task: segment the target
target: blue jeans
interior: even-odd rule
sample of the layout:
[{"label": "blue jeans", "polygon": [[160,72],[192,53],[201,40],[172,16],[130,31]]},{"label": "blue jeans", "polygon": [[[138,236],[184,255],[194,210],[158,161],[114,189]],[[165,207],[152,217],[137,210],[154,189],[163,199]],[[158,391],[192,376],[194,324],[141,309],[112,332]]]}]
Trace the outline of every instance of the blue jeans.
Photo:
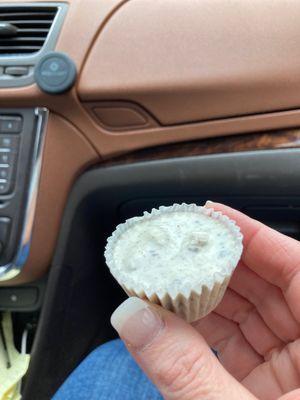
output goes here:
[{"label": "blue jeans", "polygon": [[162,397],[156,388],[139,367],[129,353],[121,340],[115,340],[101,346],[89,355],[69,377],[53,398],[52,400],[152,400],[162,400]]}]

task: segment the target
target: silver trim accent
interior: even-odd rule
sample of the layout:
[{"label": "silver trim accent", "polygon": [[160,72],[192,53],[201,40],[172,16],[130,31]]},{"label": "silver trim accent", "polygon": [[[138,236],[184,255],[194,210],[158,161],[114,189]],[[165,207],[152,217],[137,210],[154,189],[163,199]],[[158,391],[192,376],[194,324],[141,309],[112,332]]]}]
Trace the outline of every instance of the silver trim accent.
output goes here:
[{"label": "silver trim accent", "polygon": [[0,88],[15,87],[20,87],[29,85],[34,83],[34,67],[41,58],[48,52],[54,50],[68,9],[68,4],[57,2],[45,2],[43,3],[39,2],[25,3],[19,2],[21,3],[0,3],[0,11],[2,7],[21,7],[30,8],[35,6],[40,7],[57,7],[57,13],[54,19],[43,47],[37,52],[32,54],[15,56],[17,55],[12,55],[0,56],[0,67],[15,66],[30,66],[28,75],[19,77],[5,75],[0,73]]},{"label": "silver trim accent", "polygon": [[14,259],[6,265],[0,267],[0,281],[11,279],[20,273],[28,257],[29,253],[31,238],[36,206],[42,161],[43,151],[45,139],[46,128],[49,111],[45,108],[35,108],[35,114],[37,118],[36,127],[36,133],[32,157],[32,161],[30,175],[28,193],[23,221],[23,224],[20,242]]}]

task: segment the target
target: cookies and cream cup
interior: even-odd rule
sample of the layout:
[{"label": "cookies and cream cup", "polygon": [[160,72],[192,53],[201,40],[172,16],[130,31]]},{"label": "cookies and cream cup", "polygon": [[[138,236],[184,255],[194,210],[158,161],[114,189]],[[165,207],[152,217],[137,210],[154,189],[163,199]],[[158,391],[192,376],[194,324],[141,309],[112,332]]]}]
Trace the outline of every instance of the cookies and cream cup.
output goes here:
[{"label": "cookies and cream cup", "polygon": [[108,239],[105,254],[106,262],[112,274],[129,296],[137,296],[141,298],[160,305],[174,312],[189,322],[202,318],[214,309],[222,299],[231,276],[241,256],[243,248],[242,241],[243,237],[238,226],[226,216],[209,208],[198,206],[194,204],[175,204],[170,207],[160,207],[151,211],[151,213],[145,212],[143,216],[129,219],[124,223],[119,225]]}]

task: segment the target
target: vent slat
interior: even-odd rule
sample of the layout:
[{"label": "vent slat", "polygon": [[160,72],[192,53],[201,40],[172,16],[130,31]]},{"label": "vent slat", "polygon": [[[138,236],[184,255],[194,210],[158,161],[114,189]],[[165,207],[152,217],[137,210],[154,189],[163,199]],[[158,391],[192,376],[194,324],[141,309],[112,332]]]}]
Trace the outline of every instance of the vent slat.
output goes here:
[{"label": "vent slat", "polygon": [[43,18],[52,18],[55,16],[55,12],[35,12],[37,13],[29,12],[25,12],[15,13],[17,12],[9,13],[1,13],[0,11],[0,20],[5,19],[12,19],[17,18],[15,19],[24,18],[28,19]]},{"label": "vent slat", "polygon": [[52,23],[52,21],[48,21],[39,19],[37,20],[13,20],[5,21],[17,26],[22,25],[28,26],[29,25],[33,25],[31,26],[38,25],[46,25],[50,26]]},{"label": "vent slat", "polygon": [[48,29],[44,28],[19,28],[18,31],[18,33],[24,35],[24,34],[39,33],[46,34],[48,33]]},{"label": "vent slat", "polygon": [[[31,49],[36,51],[37,50],[41,47],[37,46],[21,46],[19,45],[14,47],[14,50],[18,49],[20,50],[24,49],[29,50]],[[0,44],[0,50],[9,50],[7,51],[11,50],[9,49],[5,46],[1,46]]]},{"label": "vent slat", "polygon": [[16,26],[18,30],[16,36],[9,38],[0,36],[0,56],[9,54],[10,55],[15,54],[19,55],[33,53],[39,51],[43,46],[47,37],[52,24],[57,13],[57,7],[42,7],[38,6],[22,7],[14,6],[16,7],[0,7],[0,22],[8,22]]}]

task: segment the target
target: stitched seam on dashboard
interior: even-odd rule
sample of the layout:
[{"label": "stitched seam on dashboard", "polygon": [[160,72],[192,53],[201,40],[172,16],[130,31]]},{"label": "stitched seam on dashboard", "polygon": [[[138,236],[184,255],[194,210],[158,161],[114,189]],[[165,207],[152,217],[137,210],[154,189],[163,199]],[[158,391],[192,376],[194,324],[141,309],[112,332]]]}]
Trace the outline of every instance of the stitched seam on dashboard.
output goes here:
[{"label": "stitched seam on dashboard", "polygon": [[124,0],[120,3],[114,8],[111,11],[106,17],[96,32],[88,48],[84,59],[78,72],[78,78],[80,78],[76,81],[79,82],[81,77],[82,72],[90,55],[91,51],[94,46],[95,43],[99,36],[106,26],[107,24],[118,10],[124,5],[130,1],[131,0]]}]

